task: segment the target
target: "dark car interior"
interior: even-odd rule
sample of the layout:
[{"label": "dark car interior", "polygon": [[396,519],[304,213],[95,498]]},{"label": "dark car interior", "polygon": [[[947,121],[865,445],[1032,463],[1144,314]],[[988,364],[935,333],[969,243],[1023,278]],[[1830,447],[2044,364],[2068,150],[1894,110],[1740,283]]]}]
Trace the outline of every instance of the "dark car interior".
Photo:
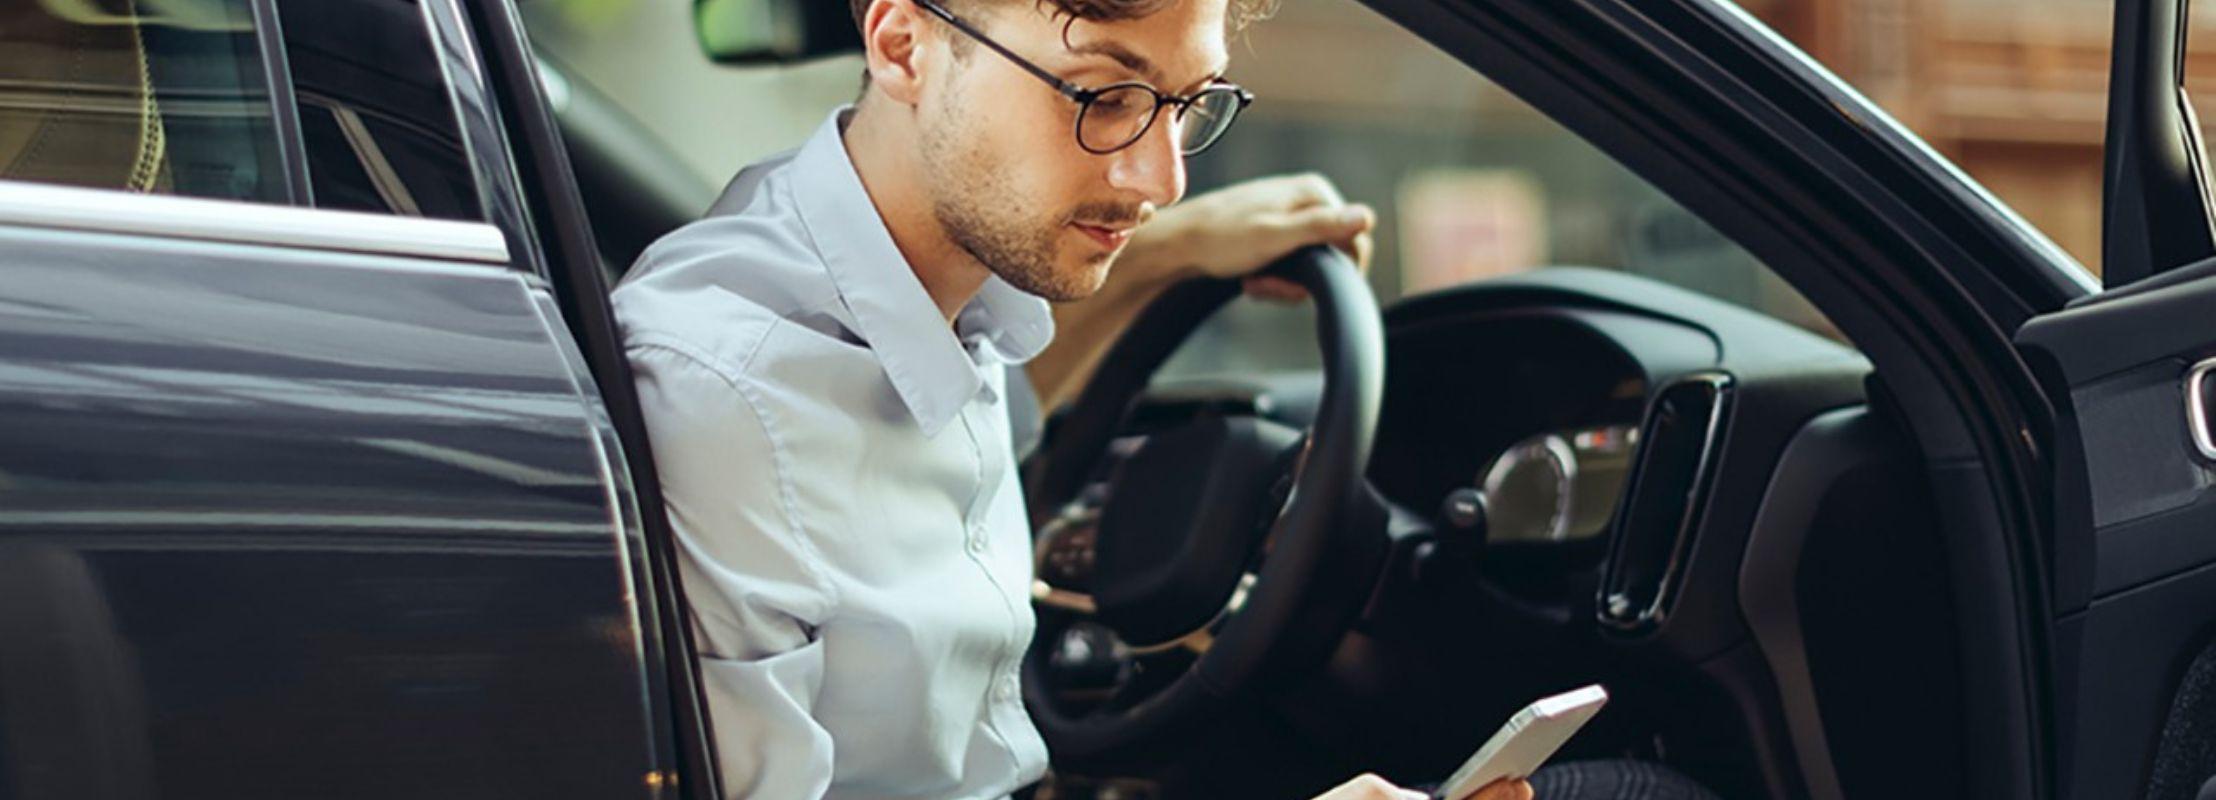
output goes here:
[{"label": "dark car interior", "polygon": [[[1366,476],[1376,521],[1342,535],[1376,538],[1384,553],[1361,578],[1360,602],[1318,621],[1332,641],[1268,671],[1202,724],[1163,732],[1142,752],[1056,753],[1056,797],[1109,788],[1174,796],[1298,796],[1368,769],[1411,784],[1440,780],[1519,706],[1543,695],[1599,681],[1613,692],[1611,707],[1557,758],[1636,758],[1670,764],[1725,796],[1789,796],[1814,774],[1851,795],[1955,796],[1964,784],[1944,562],[1932,530],[1936,513],[1900,412],[1857,352],[1782,322],[1655,281],[1607,270],[1559,268],[1409,297],[1382,310],[1387,376]],[[586,83],[546,63],[563,88],[555,105],[611,286],[646,243],[694,217],[713,197],[647,130]],[[1260,376],[1155,385],[1116,423],[1116,444],[1085,471],[1087,496],[1113,495],[1117,460],[1143,457],[1149,437],[1179,441],[1195,428],[1262,423],[1296,433],[1314,422],[1320,380]],[[1050,700],[1079,716],[1146,703],[1197,659],[1191,648],[1133,650],[1109,619],[1052,627],[1042,612],[1040,679]],[[1092,560],[1097,513],[1083,526],[1042,526],[1042,574]],[[1264,480],[1248,488],[1269,509],[1285,490]],[[1199,590],[1217,603],[1237,589],[1227,578]],[[1071,421],[1053,423],[1044,452]]]}]

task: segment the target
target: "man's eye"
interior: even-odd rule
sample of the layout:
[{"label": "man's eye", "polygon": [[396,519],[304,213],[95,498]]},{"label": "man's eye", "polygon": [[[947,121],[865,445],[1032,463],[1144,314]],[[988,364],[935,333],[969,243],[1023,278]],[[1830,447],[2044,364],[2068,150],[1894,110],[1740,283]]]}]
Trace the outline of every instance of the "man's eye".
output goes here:
[{"label": "man's eye", "polygon": [[1106,92],[1097,96],[1092,105],[1092,112],[1104,116],[1127,116],[1143,109],[1146,103],[1151,102],[1151,95],[1141,90],[1127,87]]}]

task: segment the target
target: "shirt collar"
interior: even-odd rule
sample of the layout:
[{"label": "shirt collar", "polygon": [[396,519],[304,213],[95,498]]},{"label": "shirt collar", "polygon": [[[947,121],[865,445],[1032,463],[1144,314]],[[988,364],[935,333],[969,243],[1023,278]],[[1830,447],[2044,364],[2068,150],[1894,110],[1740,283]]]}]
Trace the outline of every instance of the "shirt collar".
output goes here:
[{"label": "shirt collar", "polygon": [[842,128],[852,109],[849,105],[834,111],[800,149],[792,163],[792,189],[799,215],[853,321],[856,333],[867,343],[903,401],[926,435],[935,436],[972,399],[989,389],[982,368],[992,363],[1021,364],[1039,353],[1053,336],[1053,323],[1047,302],[991,276],[950,327],[899,250],[855,171],[843,143]]}]

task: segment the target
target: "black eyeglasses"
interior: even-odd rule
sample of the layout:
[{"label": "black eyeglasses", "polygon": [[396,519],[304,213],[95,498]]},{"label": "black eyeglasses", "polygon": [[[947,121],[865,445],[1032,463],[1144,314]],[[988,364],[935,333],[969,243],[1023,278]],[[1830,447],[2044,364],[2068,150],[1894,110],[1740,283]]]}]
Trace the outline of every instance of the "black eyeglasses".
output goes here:
[{"label": "black eyeglasses", "polygon": [[1179,150],[1184,156],[1193,156],[1215,143],[1230,126],[1240,111],[1254,101],[1251,92],[1229,83],[1215,83],[1187,97],[1168,95],[1143,82],[1123,82],[1096,89],[1079,88],[1009,50],[932,0],[915,0],[916,4],[1043,81],[1079,105],[1075,134],[1082,149],[1102,156],[1128,147],[1147,134],[1164,105],[1176,105],[1174,121],[1184,126],[1179,133]]}]

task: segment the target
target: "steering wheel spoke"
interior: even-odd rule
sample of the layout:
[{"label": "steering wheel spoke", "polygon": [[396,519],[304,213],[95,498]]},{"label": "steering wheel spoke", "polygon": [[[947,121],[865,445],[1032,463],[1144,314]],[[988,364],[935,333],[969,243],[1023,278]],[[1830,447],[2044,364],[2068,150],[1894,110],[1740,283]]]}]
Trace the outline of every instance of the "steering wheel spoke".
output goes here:
[{"label": "steering wheel spoke", "polygon": [[1216,635],[1233,615],[1243,608],[1258,579],[1257,573],[1248,570],[1242,574],[1232,593],[1221,610],[1206,623],[1179,637],[1155,644],[1130,646],[1131,652],[1142,655],[1148,655],[1178,650],[1187,651],[1197,656],[1206,653],[1214,644]]},{"label": "steering wheel spoke", "polygon": [[1038,604],[1079,615],[1090,616],[1097,614],[1097,604],[1089,594],[1058,588],[1043,580],[1034,579],[1031,586],[1032,600]]},{"label": "steering wheel spoke", "polygon": [[1034,539],[1035,559],[1030,594],[1035,604],[1089,618],[1099,613],[1096,601],[1086,590],[1093,572],[1097,555],[1097,537],[1104,491],[1086,491],[1065,505],[1041,526]]}]

